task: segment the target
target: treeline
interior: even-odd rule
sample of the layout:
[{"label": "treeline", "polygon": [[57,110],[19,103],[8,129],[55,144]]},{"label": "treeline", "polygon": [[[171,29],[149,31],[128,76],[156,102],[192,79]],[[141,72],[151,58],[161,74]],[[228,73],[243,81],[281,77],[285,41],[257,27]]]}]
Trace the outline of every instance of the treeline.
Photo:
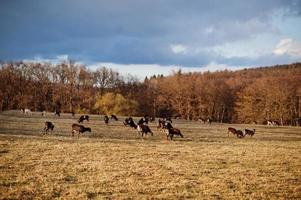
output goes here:
[{"label": "treeline", "polygon": [[194,73],[183,74],[179,71],[171,76],[161,79],[152,79],[148,81],[152,84],[146,84],[152,87],[157,87],[155,98],[158,111],[167,110],[171,113],[176,113],[187,119],[210,118],[214,121],[219,122],[254,123],[266,123],[267,120],[276,120],[283,124],[291,124],[293,125],[300,124],[301,82],[301,62],[295,64],[242,70],[233,72],[227,70],[218,72]]},{"label": "treeline", "polygon": [[[29,108],[34,111],[51,111],[58,110],[62,112],[89,113],[97,113],[102,112],[97,103],[107,93],[117,93],[124,98],[122,102],[124,106],[131,100],[135,89],[141,85],[138,80],[130,76],[124,77],[120,76],[117,72],[105,67],[101,67],[94,71],[89,70],[85,66],[68,60],[58,64],[44,63],[14,62],[1,64],[0,73],[0,110],[16,109],[25,108]],[[138,112],[138,105],[133,109]],[[112,98],[110,102],[114,102]]]},{"label": "treeline", "polygon": [[209,118],[217,122],[253,123],[252,122],[264,123],[268,120],[277,120],[281,123],[295,125],[300,122],[301,80],[301,63],[241,70],[198,73],[182,73],[180,70],[167,77],[159,76],[154,76],[147,78],[142,82],[129,75],[125,77],[113,70],[105,67],[100,67],[94,71],[89,70],[86,66],[70,61],[65,61],[57,64],[20,62],[2,63],[0,70],[0,110],[27,108],[37,111],[50,111],[59,110],[63,112],[106,114],[153,116],[161,117],[170,116],[188,119]]}]

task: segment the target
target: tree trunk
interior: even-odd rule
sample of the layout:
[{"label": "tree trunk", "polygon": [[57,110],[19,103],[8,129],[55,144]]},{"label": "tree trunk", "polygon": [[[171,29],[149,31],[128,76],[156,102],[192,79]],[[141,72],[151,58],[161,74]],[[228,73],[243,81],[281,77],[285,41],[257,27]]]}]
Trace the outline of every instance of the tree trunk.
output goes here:
[{"label": "tree trunk", "polygon": [[225,111],[224,104],[222,107],[222,113],[220,121],[220,123],[224,123],[223,122]]}]

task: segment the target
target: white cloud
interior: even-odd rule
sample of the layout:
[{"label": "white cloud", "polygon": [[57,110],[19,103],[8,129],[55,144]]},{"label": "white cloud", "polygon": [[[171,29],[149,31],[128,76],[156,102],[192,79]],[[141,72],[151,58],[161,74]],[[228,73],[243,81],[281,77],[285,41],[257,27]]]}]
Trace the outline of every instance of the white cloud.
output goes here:
[{"label": "white cloud", "polygon": [[39,56],[36,56],[32,59],[25,59],[22,61],[27,62],[37,63],[42,62],[47,62],[55,64],[60,63],[69,59],[69,56],[67,54],[63,54],[61,55],[57,55],[56,57],[52,58],[42,58],[44,57],[37,55]]},{"label": "white cloud", "polygon": [[187,46],[186,46],[179,44],[174,44],[170,45],[170,47],[173,53],[178,54],[186,54],[187,52]]},{"label": "white cloud", "polygon": [[[95,70],[100,67],[107,67],[119,72],[123,76],[131,75],[142,81],[146,76],[149,77],[153,75],[161,75],[167,76],[172,74],[172,73],[181,69],[181,71],[185,73],[192,72],[204,72],[208,71],[212,72],[217,71],[228,69],[229,70],[237,70],[242,69],[247,67],[240,67],[230,66],[225,64],[221,64],[214,61],[210,62],[208,65],[196,67],[190,67],[170,65],[148,64],[121,64],[106,62],[102,62],[94,63],[90,65],[86,65],[84,61],[77,61],[76,64],[82,64],[87,66],[90,70]],[[38,56],[33,59],[26,59],[22,61],[27,62],[32,62],[36,63],[41,62],[48,62],[54,64],[60,63],[70,57],[67,55],[59,55],[53,58],[45,58]]]},{"label": "white cloud", "polygon": [[224,64],[217,63],[214,61],[211,62],[207,65],[201,68],[200,68],[202,72],[207,71],[213,72],[216,71],[227,70],[225,69],[230,70],[240,70],[245,68],[249,68],[251,66],[231,66]]},{"label": "white cloud", "polygon": [[57,58],[58,60],[65,61],[69,59],[69,56],[66,54],[62,54],[64,55],[58,55]]},{"label": "white cloud", "polygon": [[282,55],[287,54],[291,56],[300,57],[301,57],[301,43],[298,41],[294,40],[291,38],[285,38],[287,39],[282,39],[277,45],[273,52],[274,54],[278,55]]},{"label": "white cloud", "polygon": [[181,67],[171,66],[163,66],[156,64],[125,64],[107,63],[96,63],[92,65],[90,65],[87,67],[93,70],[96,69],[100,67],[107,67],[119,72],[121,75],[125,75],[130,74],[137,77],[138,79],[142,80],[147,76],[149,77],[153,75],[163,74],[165,76],[169,75],[173,70],[177,70]]},{"label": "white cloud", "polygon": [[199,67],[191,67],[169,66],[165,66],[154,64],[128,64],[128,65],[112,63],[96,63],[92,65],[90,65],[87,67],[93,70],[94,70],[100,67],[107,67],[119,72],[121,75],[125,75],[130,74],[135,76],[139,79],[142,80],[147,76],[149,77],[153,75],[163,74],[165,76],[171,75],[174,71],[178,71],[180,68],[182,72],[200,72],[211,71],[211,72],[228,69],[229,70],[239,70],[247,67],[232,67],[225,64],[219,64],[213,61],[209,64],[205,66]]}]

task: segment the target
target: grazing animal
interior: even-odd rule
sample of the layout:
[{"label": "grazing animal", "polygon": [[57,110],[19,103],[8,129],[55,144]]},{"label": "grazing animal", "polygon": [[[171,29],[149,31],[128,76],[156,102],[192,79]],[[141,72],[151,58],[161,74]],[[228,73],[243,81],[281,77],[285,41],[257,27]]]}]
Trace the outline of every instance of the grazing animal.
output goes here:
[{"label": "grazing animal", "polygon": [[129,117],[128,119],[127,117],[123,123],[125,126],[129,126],[135,129],[137,128],[137,126],[132,118],[133,117]]},{"label": "grazing animal", "polygon": [[253,136],[255,133],[255,129],[251,130],[247,129],[245,129],[245,135],[248,135]]},{"label": "grazing animal", "polygon": [[25,109],[24,112],[26,115],[32,115],[32,113],[30,109]]},{"label": "grazing animal", "polygon": [[79,117],[78,123],[83,123],[84,120],[89,121],[89,116],[87,115],[82,115],[81,117],[80,115],[80,119]]},{"label": "grazing animal", "polygon": [[54,126],[52,122],[46,121],[45,123],[44,132],[45,130],[44,134],[47,134],[50,129],[51,132],[51,134],[54,128]]},{"label": "grazing animal", "polygon": [[208,117],[206,121],[207,123],[208,124],[210,125],[212,122],[213,121],[209,118]]},{"label": "grazing animal", "polygon": [[73,134],[77,132],[78,134],[78,138],[81,132],[82,133],[87,132],[85,131],[91,132],[91,128],[87,127],[85,127],[82,125],[76,124],[72,124],[72,129],[71,134],[72,132],[72,137],[75,135]]},{"label": "grazing animal", "polygon": [[129,123],[130,127],[131,127],[135,129],[137,128],[137,126],[131,117]]},{"label": "grazing animal", "polygon": [[245,136],[241,130],[236,130],[236,136],[239,138],[243,138]]},{"label": "grazing animal", "polygon": [[273,127],[273,122],[269,120],[267,121],[267,125],[272,125]]},{"label": "grazing animal", "polygon": [[177,135],[181,137],[182,138],[184,137],[180,130],[172,127],[171,124],[172,123],[168,123],[166,124],[167,134],[167,139],[168,141],[169,136],[172,141],[175,134],[176,135]]},{"label": "grazing animal", "polygon": [[61,110],[60,112],[60,110],[55,110],[54,115],[60,117]]},{"label": "grazing animal", "polygon": [[231,133],[235,135],[239,138],[243,138],[245,136],[241,130],[238,130],[234,128],[230,127],[229,126],[228,130],[227,134],[228,132],[228,137],[230,132]]},{"label": "grazing animal", "polygon": [[46,111],[42,111],[41,115],[44,117],[46,117]]},{"label": "grazing animal", "polygon": [[116,115],[111,115],[111,119],[115,119],[113,120],[118,121],[118,119]]},{"label": "grazing animal", "polygon": [[161,128],[161,130],[165,133],[169,132],[168,131],[167,128],[167,124],[169,124],[169,127],[173,128],[171,124],[171,122],[167,121],[164,120],[164,119],[160,119],[159,118],[158,123],[157,129]]},{"label": "grazing animal", "polygon": [[150,129],[148,125],[142,124],[138,124],[137,129],[138,133],[141,133],[143,137],[143,133],[144,134],[150,133],[153,137],[153,133]]},{"label": "grazing animal", "polygon": [[141,118],[138,122],[138,125],[143,124],[148,124],[148,118],[146,117]]},{"label": "grazing animal", "polygon": [[30,109],[26,108],[21,108],[21,112],[26,115],[32,115],[32,113]]},{"label": "grazing animal", "polygon": [[276,126],[280,126],[280,123],[278,121],[274,120],[272,121],[268,120],[267,123],[267,125]]},{"label": "grazing animal", "polygon": [[228,129],[227,135],[228,133],[228,137],[229,137],[229,133],[233,133],[232,134],[236,135],[236,131],[238,131],[234,128],[230,127]]},{"label": "grazing animal", "polygon": [[104,116],[104,120],[105,124],[108,124],[109,122],[109,118],[106,114],[106,116]]},{"label": "grazing animal", "polygon": [[128,126],[130,123],[130,118],[125,118],[124,123],[123,121],[124,126]]},{"label": "grazing animal", "polygon": [[173,128],[172,124],[169,122],[165,122],[163,128],[165,129],[169,128]]}]

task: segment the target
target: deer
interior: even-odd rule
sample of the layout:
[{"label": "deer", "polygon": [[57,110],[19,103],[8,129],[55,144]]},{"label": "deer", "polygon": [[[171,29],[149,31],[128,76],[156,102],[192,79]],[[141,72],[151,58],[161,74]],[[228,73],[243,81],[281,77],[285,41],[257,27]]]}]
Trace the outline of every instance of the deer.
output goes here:
[{"label": "deer", "polygon": [[138,133],[142,132],[141,133],[143,138],[144,133],[146,135],[148,133],[150,133],[153,137],[153,133],[150,129],[148,125],[142,124],[138,124],[137,129]]},{"label": "deer", "polygon": [[45,133],[44,131],[43,135],[48,133],[49,129],[50,130],[52,134],[54,127],[54,126],[52,122],[47,121],[46,120],[44,129]]},{"label": "deer", "polygon": [[176,128],[173,128],[171,124],[172,123],[168,123],[166,124],[167,134],[166,132],[167,136],[167,141],[170,136],[171,141],[172,139],[173,141],[173,136],[176,135],[180,136],[182,138],[184,137],[180,130]]},{"label": "deer", "polygon": [[81,132],[82,133],[87,132],[85,131],[91,132],[91,128],[87,127],[85,127],[82,125],[76,124],[72,124],[72,129],[71,134],[72,132],[72,137],[75,135],[73,134],[77,132],[78,134],[78,139]]},{"label": "deer", "polygon": [[228,137],[229,137],[229,133],[233,133],[232,134],[236,135],[236,131],[238,131],[234,128],[230,127],[228,129],[227,135],[228,133]]},{"label": "deer", "polygon": [[109,123],[109,118],[106,114],[104,117],[104,121],[106,125],[107,124]]},{"label": "deer", "polygon": [[251,130],[247,129],[245,129],[245,135],[248,135],[253,136],[255,133],[255,129]]},{"label": "deer", "polygon": [[89,121],[89,116],[87,115],[83,115],[79,117],[81,118],[78,119],[78,123],[83,123],[84,120]]},{"label": "deer", "polygon": [[239,138],[243,138],[245,135],[244,136],[243,131],[239,130],[236,130],[236,136]]}]

